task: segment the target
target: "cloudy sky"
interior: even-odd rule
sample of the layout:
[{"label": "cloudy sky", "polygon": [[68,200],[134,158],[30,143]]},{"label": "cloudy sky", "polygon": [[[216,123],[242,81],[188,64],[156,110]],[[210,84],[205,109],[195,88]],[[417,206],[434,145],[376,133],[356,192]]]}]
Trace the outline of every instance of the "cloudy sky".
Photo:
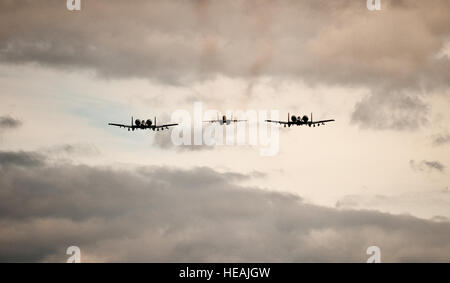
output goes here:
[{"label": "cloudy sky", "polygon": [[[63,0],[0,0],[0,261],[66,261],[66,247],[80,246],[82,261],[107,262],[225,262],[366,262],[366,247],[378,245],[384,262],[450,261],[450,110],[450,1],[381,0],[382,11],[368,11],[365,0],[339,1],[250,0],[214,1],[82,0],[82,11],[68,11]],[[193,111],[194,102],[201,102],[204,110],[215,109],[222,112],[244,110],[278,110],[284,120],[288,113],[302,115],[313,112],[316,119],[335,118],[336,122],[317,128],[298,127],[280,130],[280,152],[274,156],[261,156],[258,148],[250,146],[178,147],[171,143],[170,132],[131,132],[108,126],[109,122],[128,123],[131,116],[168,122],[175,110]]]}]

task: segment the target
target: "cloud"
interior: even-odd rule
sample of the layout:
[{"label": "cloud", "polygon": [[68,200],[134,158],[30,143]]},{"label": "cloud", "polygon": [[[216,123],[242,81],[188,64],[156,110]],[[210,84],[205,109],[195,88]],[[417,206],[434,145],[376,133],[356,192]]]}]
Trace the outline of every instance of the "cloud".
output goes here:
[{"label": "cloud", "polygon": [[[360,127],[404,129],[414,129],[421,126],[425,111],[416,116],[420,122],[405,122],[403,118],[416,115],[423,103],[415,98],[434,90],[448,89],[450,79],[450,59],[446,56],[440,56],[450,33],[450,19],[446,13],[450,8],[447,0],[431,1],[383,1],[383,11],[372,12],[367,9],[364,1],[313,1],[233,1],[233,3],[217,1],[136,1],[132,6],[117,0],[86,0],[82,11],[70,13],[65,8],[65,4],[52,0],[22,3],[3,0],[0,4],[0,61],[5,63],[24,64],[35,63],[65,70],[92,70],[99,76],[109,78],[145,78],[175,85],[207,80],[217,75],[245,78],[248,88],[235,95],[235,99],[248,100],[259,77],[265,76],[286,79],[302,80],[309,84],[368,88],[372,96],[356,106],[353,118]],[[389,111],[389,121],[381,126],[372,120],[377,116],[377,107],[368,108],[373,102],[385,112]],[[402,107],[395,107],[402,100]]]},{"label": "cloud", "polygon": [[439,222],[441,221],[446,222],[450,222],[450,219],[447,217],[439,215],[437,215],[433,217],[432,220],[435,221]]},{"label": "cloud", "polygon": [[74,244],[80,247],[83,261],[99,261],[228,262],[314,262],[345,261],[364,262],[366,258],[365,249],[375,243],[381,248],[384,261],[450,261],[449,223],[421,220],[413,217],[392,215],[373,211],[333,209],[306,203],[298,196],[243,186],[238,183],[250,177],[239,173],[220,173],[208,167],[200,167],[187,170],[168,167],[139,167],[135,169],[114,169],[106,167],[76,166],[68,164],[45,164],[30,170],[22,167],[12,166],[0,169],[0,261],[66,261],[65,249]]},{"label": "cloud", "polygon": [[364,98],[355,105],[355,109],[351,117],[352,122],[364,128],[386,129],[407,130],[415,129],[428,123],[429,110],[427,105],[417,96],[397,92],[384,94],[378,93],[373,93],[369,96]]},{"label": "cloud", "polygon": [[[299,76],[311,81],[318,79],[322,82],[350,84],[357,83],[409,84],[415,81],[418,74],[431,68],[429,56],[438,52],[444,43],[444,35],[449,33],[447,14],[440,12],[448,7],[448,1],[438,1],[418,4],[412,1],[405,1],[403,6],[395,5],[395,1],[385,1],[385,10],[375,13],[368,11],[363,3],[339,3],[330,4],[326,1],[318,1],[314,4],[302,1],[238,1],[234,4],[217,2],[189,1],[168,3],[164,1],[136,1],[136,5],[128,5],[116,0],[86,1],[85,8],[79,13],[67,13],[64,3],[48,0],[38,4],[1,1],[2,20],[10,25],[3,25],[0,35],[1,57],[3,61],[19,63],[36,62],[46,65],[64,68],[90,68],[105,76],[154,78],[164,80],[193,76],[197,79],[203,79],[211,74],[220,73],[229,76],[247,76],[251,78],[261,75]],[[416,30],[413,36],[407,34],[411,29]],[[423,20],[417,21],[417,16],[424,16]],[[305,15],[316,15],[318,20]],[[177,17],[175,22],[167,19]],[[13,32],[8,26],[16,27]],[[42,15],[49,16],[43,21]]]},{"label": "cloud", "polygon": [[21,126],[22,124],[22,122],[20,120],[13,118],[9,116],[0,116],[0,132],[1,130],[10,129],[15,129]]},{"label": "cloud", "polygon": [[62,144],[49,147],[42,149],[43,154],[48,155],[59,157],[82,156],[95,156],[100,154],[99,149],[95,145],[88,143],[76,143],[74,144]]},{"label": "cloud", "polygon": [[445,166],[441,163],[437,161],[424,161],[424,164],[430,168],[433,169],[440,171],[443,171],[445,168]]},{"label": "cloud", "polygon": [[425,190],[416,191],[412,190],[400,193],[396,192],[388,195],[382,194],[377,194],[373,195],[369,193],[361,194],[356,194],[346,195],[340,198],[336,203],[336,208],[345,209],[366,209],[382,211],[387,211],[396,214],[412,214],[415,216],[425,219],[430,219],[434,220],[439,219],[443,219],[443,217],[450,217],[450,212],[449,208],[450,200],[450,196],[447,189],[436,189],[428,188]]},{"label": "cloud", "polygon": [[33,152],[28,152],[20,151],[18,152],[0,151],[0,167],[12,166],[29,167],[34,167],[42,165],[45,163],[45,157],[37,153]]},{"label": "cloud", "polygon": [[435,135],[432,137],[433,141],[433,145],[437,146],[441,146],[450,143],[450,134],[448,133],[443,133]]},{"label": "cloud", "polygon": [[436,170],[440,172],[443,172],[445,169],[445,167],[441,162],[437,161],[430,161],[422,160],[422,161],[418,163],[413,160],[410,160],[410,165],[414,170],[423,171],[428,170],[426,171],[431,171]]}]

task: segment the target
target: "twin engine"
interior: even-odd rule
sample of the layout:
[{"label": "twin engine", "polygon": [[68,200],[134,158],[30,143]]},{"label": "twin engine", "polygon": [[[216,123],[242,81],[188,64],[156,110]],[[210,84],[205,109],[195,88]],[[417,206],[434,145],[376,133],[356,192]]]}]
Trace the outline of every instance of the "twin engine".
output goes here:
[{"label": "twin engine", "polygon": [[136,119],[135,121],[135,125],[139,127],[142,126],[151,126],[152,124],[152,123],[151,119],[143,120],[145,119],[139,120],[141,119]]},{"label": "twin engine", "polygon": [[308,122],[309,119],[307,115],[302,116],[304,117],[299,116],[297,117],[293,115],[291,118],[291,121],[294,123],[301,122],[301,121],[305,123]]}]

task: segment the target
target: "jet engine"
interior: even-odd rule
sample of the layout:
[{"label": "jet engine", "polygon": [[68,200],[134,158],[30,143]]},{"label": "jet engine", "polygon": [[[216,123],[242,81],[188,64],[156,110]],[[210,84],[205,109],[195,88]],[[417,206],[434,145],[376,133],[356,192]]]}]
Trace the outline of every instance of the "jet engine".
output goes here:
[{"label": "jet engine", "polygon": [[295,123],[297,121],[297,117],[293,115],[291,118],[291,121]]},{"label": "jet engine", "polygon": [[305,121],[305,123],[308,122],[309,119],[308,116],[304,115],[302,119],[304,123]]},{"label": "jet engine", "polygon": [[140,126],[142,124],[141,120],[137,119],[135,121],[135,125],[138,126]]},{"label": "jet engine", "polygon": [[151,126],[152,124],[152,123],[151,119],[147,119],[146,124],[147,126]]}]

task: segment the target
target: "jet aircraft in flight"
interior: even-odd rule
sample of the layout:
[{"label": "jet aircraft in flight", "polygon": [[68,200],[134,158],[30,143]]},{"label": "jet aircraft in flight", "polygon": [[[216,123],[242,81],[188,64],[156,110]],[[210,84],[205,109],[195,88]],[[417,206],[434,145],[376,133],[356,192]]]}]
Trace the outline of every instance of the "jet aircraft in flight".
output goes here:
[{"label": "jet aircraft in flight", "polygon": [[131,130],[133,131],[137,129],[141,129],[143,130],[147,129],[155,131],[155,130],[158,131],[166,129],[168,130],[170,126],[176,126],[179,124],[171,124],[157,125],[156,122],[156,116],[153,121],[151,119],[143,120],[137,119],[133,122],[133,117],[131,117],[131,125],[118,124],[114,123],[110,123],[107,125],[116,126],[117,126],[121,128],[127,128],[129,132]]},{"label": "jet aircraft in flight", "polygon": [[223,124],[230,125],[230,123],[243,122],[248,121],[246,120],[241,120],[233,119],[232,115],[231,118],[232,119],[227,119],[226,115],[223,115],[221,120],[220,118],[219,120],[219,116],[217,116],[217,120],[210,120],[204,121],[202,122],[211,123],[219,123],[221,125],[225,125]]},{"label": "jet aircraft in flight", "polygon": [[290,127],[294,125],[298,126],[305,125],[310,126],[308,127],[314,126],[312,127],[323,125],[325,125],[325,123],[335,121],[334,119],[322,120],[317,121],[313,121],[313,116],[312,112],[310,118],[306,115],[305,114],[302,118],[301,116],[296,117],[295,115],[290,116],[289,112],[288,115],[288,120],[286,121],[282,121],[266,120],[264,121],[269,122],[276,123],[284,125],[284,127]]}]

